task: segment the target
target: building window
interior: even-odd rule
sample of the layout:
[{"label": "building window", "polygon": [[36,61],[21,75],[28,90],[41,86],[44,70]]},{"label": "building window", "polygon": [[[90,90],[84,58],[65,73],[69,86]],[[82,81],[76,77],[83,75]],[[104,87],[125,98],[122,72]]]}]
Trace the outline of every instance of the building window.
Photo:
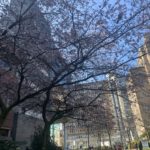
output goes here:
[{"label": "building window", "polygon": [[9,133],[9,129],[0,129],[0,136],[8,137]]}]

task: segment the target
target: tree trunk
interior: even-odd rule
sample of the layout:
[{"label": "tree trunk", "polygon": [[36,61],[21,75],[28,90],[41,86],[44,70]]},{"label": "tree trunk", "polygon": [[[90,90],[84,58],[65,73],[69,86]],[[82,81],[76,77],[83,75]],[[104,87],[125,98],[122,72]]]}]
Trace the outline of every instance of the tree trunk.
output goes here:
[{"label": "tree trunk", "polygon": [[127,129],[127,132],[129,144],[129,149],[131,149],[131,140],[132,142],[130,135],[130,130]]},{"label": "tree trunk", "polygon": [[102,145],[101,144],[102,140],[101,137],[101,133],[99,134],[98,135],[100,143],[99,147],[100,149],[101,150]]},{"label": "tree trunk", "polygon": [[48,149],[48,145],[50,144],[48,144],[50,141],[50,125],[47,121],[44,126],[43,135],[43,143],[42,150],[47,150]]},{"label": "tree trunk", "polygon": [[111,138],[111,134],[108,128],[107,130],[108,136],[109,138],[110,148],[113,149],[112,144]]},{"label": "tree trunk", "polygon": [[103,135],[102,141],[103,143],[103,147],[105,147],[105,136],[103,132],[102,137]]}]

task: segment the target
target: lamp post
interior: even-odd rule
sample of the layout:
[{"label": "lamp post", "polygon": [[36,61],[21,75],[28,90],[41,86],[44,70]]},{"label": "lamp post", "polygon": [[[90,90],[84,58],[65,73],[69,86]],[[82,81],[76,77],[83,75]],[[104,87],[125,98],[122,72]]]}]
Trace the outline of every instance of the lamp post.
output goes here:
[{"label": "lamp post", "polygon": [[63,124],[64,132],[64,150],[67,150],[67,135],[66,126],[66,122],[64,120]]},{"label": "lamp post", "polygon": [[[113,74],[112,76],[108,75],[107,75],[110,91],[111,89],[111,93],[114,106],[115,113],[116,117],[117,125],[119,130],[120,138],[123,148],[125,149],[124,136],[122,135],[126,132],[123,132],[124,125],[122,115],[121,108],[117,91],[117,88],[115,80],[115,76]],[[116,92],[113,91],[116,90]]]},{"label": "lamp post", "polygon": [[88,137],[88,150],[90,146],[89,141],[89,125],[87,125],[87,129]]},{"label": "lamp post", "polygon": [[75,149],[75,148],[76,143],[74,139],[73,144],[73,149]]}]

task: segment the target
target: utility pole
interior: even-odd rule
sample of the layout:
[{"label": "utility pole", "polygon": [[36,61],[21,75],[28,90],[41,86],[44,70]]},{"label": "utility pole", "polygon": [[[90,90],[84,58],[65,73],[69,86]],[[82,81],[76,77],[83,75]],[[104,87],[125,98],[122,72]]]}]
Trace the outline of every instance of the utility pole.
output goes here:
[{"label": "utility pole", "polygon": [[63,123],[64,133],[64,150],[67,150],[67,135],[66,126],[66,122]]},{"label": "utility pole", "polygon": [[[118,105],[119,116],[121,129],[122,141],[122,143],[125,150],[125,139],[126,141],[125,136],[125,126],[123,120],[121,108],[119,99],[117,91],[116,92],[116,98]],[[115,85],[116,87],[116,82]],[[116,88],[117,90],[117,87]]]},{"label": "utility pole", "polygon": [[88,137],[88,150],[90,146],[89,143],[89,125],[87,125],[87,129]]},{"label": "utility pole", "polygon": [[116,117],[117,125],[119,130],[120,138],[123,148],[125,148],[124,145],[124,140],[123,133],[124,135],[123,130],[123,120],[122,116],[121,112],[122,113],[120,108],[120,104],[117,92],[117,89],[115,81],[115,76],[110,77],[110,75],[108,75],[109,87],[111,91],[112,98],[114,106],[115,113]]}]

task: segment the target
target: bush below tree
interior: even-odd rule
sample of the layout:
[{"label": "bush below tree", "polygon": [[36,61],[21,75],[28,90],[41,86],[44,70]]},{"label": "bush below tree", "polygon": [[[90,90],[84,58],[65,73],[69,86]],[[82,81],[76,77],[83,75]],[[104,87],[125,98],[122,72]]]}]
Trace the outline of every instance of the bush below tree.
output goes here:
[{"label": "bush below tree", "polygon": [[[34,150],[41,150],[43,145],[43,130],[40,126],[35,132],[32,139],[31,144],[31,149]],[[50,143],[50,140],[47,146],[47,150],[63,150],[61,148],[56,145],[57,144],[52,141]]]}]

